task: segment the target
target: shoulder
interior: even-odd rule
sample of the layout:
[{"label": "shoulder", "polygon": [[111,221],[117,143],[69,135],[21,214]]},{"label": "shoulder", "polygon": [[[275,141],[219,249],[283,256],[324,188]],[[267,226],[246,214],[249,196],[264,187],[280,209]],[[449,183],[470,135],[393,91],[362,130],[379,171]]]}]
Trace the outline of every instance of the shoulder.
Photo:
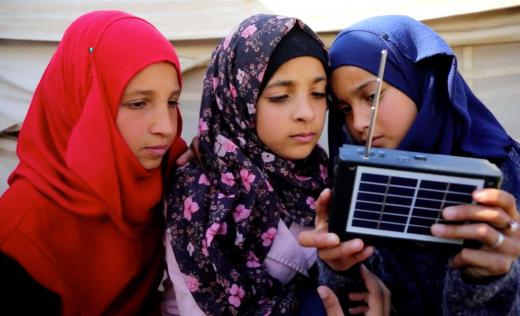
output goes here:
[{"label": "shoulder", "polygon": [[[167,213],[171,213],[175,208],[179,210],[188,204],[196,203],[198,206],[202,205],[207,198],[212,189],[209,176],[204,171],[202,167],[198,161],[192,161],[187,164],[176,169],[170,181],[165,190],[165,197],[167,208]],[[179,206],[183,206],[180,209]]]},{"label": "shoulder", "polygon": [[165,193],[167,195],[171,194],[180,190],[185,190],[190,188],[190,187],[205,183],[206,176],[203,168],[197,160],[193,160],[186,164],[177,168],[174,172],[169,181],[166,185],[167,188]]},{"label": "shoulder", "polygon": [[24,179],[19,180],[14,182],[0,198],[0,242],[14,230],[23,221],[26,216],[32,212],[36,212],[43,209],[47,210],[57,207],[49,199],[45,197],[28,181]]}]

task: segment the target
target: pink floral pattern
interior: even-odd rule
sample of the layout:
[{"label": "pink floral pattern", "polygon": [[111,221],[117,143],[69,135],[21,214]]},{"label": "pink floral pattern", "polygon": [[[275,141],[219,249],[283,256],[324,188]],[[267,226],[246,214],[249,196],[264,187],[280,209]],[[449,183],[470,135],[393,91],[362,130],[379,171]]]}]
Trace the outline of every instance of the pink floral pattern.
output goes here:
[{"label": "pink floral pattern", "polygon": [[260,263],[258,257],[251,251],[250,250],[247,256],[247,262],[246,264],[248,268],[256,268],[260,267]]},{"label": "pink floral pattern", "polygon": [[267,247],[271,245],[276,235],[277,231],[277,229],[273,227],[270,227],[266,232],[262,233],[261,237],[262,241],[262,245]]},{"label": "pink floral pattern", "polygon": [[233,213],[233,217],[236,223],[240,221],[248,218],[251,212],[251,210],[246,208],[244,205],[240,204],[235,208],[235,210]]},{"label": "pink floral pattern", "polygon": [[206,122],[202,119],[200,119],[199,122],[199,130],[200,132],[204,132],[208,130],[208,127]]},{"label": "pink floral pattern", "polygon": [[236,284],[233,284],[229,290],[229,292],[230,296],[229,296],[228,300],[230,304],[236,307],[240,307],[243,296],[244,298],[245,293],[244,289]]},{"label": "pink floral pattern", "polygon": [[198,184],[199,182],[199,184],[210,185],[210,183],[205,174],[201,174],[199,178]]},{"label": "pink floral pattern", "polygon": [[257,29],[255,25],[249,25],[248,27],[241,32],[241,36],[245,38],[247,38],[249,37],[257,31]]},{"label": "pink floral pattern", "polygon": [[184,218],[188,219],[186,220],[191,220],[192,216],[192,214],[199,210],[199,207],[197,203],[193,201],[191,197],[189,197],[184,200]]},{"label": "pink floral pattern", "polygon": [[205,237],[206,237],[206,245],[210,247],[214,237],[214,236],[218,234],[222,235],[226,235],[227,231],[227,224],[225,223],[220,224],[214,223],[207,229]]},{"label": "pink floral pattern", "polygon": [[306,160],[289,161],[275,155],[261,143],[256,133],[255,117],[258,92],[269,58],[277,44],[292,27],[299,27],[317,41],[317,35],[296,19],[270,15],[256,15],[246,20],[221,42],[214,52],[204,80],[199,125],[200,142],[199,149],[201,162],[194,160],[185,167],[177,169],[167,193],[167,225],[173,235],[171,244],[181,272],[190,278],[187,282],[194,298],[204,312],[211,315],[266,315],[293,314],[296,305],[292,290],[283,288],[279,282],[268,274],[263,263],[273,243],[279,221],[294,222],[304,226],[313,226],[315,212],[308,203],[308,197],[316,198],[327,185],[327,180],[320,175],[320,166],[328,164],[325,152],[317,146]]},{"label": "pink floral pattern", "polygon": [[316,202],[315,199],[313,197],[309,196],[308,198],[307,196],[306,202],[309,207],[310,208],[314,210],[316,209],[316,204],[315,206]]},{"label": "pink floral pattern", "polygon": [[250,172],[246,169],[242,169],[240,172],[240,176],[242,181],[242,183],[247,193],[248,192],[249,192],[251,188],[251,185],[255,179],[256,178],[255,175]]},{"label": "pink floral pattern", "polygon": [[235,182],[235,179],[232,173],[228,172],[227,172],[221,175],[221,182],[229,186],[234,186]]},{"label": "pink floral pattern", "polygon": [[199,283],[197,278],[193,276],[189,275],[184,275],[184,280],[190,292],[194,292],[198,290],[199,288]]},{"label": "pink floral pattern", "polygon": [[325,180],[326,178],[327,180],[328,175],[328,171],[325,165],[320,164],[319,169],[320,167],[320,177]]}]

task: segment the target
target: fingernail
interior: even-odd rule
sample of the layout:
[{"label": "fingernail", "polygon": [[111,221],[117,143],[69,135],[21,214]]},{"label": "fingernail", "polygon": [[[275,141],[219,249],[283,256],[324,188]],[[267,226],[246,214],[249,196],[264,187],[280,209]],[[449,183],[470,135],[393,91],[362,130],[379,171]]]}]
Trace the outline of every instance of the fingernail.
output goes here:
[{"label": "fingernail", "polygon": [[317,288],[318,293],[321,299],[325,299],[327,298],[327,294],[326,290],[322,287],[321,286]]},{"label": "fingernail", "polygon": [[483,189],[479,189],[475,191],[474,190],[473,197],[474,199],[478,199],[479,200],[485,198],[486,194],[486,193]]},{"label": "fingernail", "polygon": [[339,239],[337,235],[332,233],[329,233],[327,236],[327,241],[333,243],[338,243],[339,241]]},{"label": "fingernail", "polygon": [[357,239],[353,240],[351,245],[352,245],[353,248],[358,249],[362,248],[363,244],[361,240]]},{"label": "fingernail", "polygon": [[431,226],[431,228],[432,234],[436,235],[438,234],[442,234],[444,230],[444,228],[442,224],[435,224]]},{"label": "fingernail", "polygon": [[454,219],[456,215],[456,210],[452,207],[448,207],[443,210],[443,214],[444,218],[449,219]]}]

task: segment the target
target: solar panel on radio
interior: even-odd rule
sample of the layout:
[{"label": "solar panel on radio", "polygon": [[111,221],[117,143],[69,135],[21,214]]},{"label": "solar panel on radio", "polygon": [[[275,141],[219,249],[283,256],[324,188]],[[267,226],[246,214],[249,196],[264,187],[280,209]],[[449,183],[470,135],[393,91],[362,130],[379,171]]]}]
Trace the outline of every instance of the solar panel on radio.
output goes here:
[{"label": "solar panel on radio", "polygon": [[[432,179],[426,174],[413,173],[409,175],[385,169],[366,167],[360,167],[356,180],[356,189],[352,196],[356,202],[351,204],[350,212],[354,213],[348,223],[352,231],[366,232],[371,231],[375,234],[379,234],[383,231],[399,236],[404,233],[424,235],[426,240],[432,239],[429,228],[432,224],[442,222],[441,212],[444,207],[461,204],[472,204],[471,192],[482,187],[482,181],[466,178],[459,178],[447,177]],[[458,181],[465,180],[465,184],[455,183]]]}]

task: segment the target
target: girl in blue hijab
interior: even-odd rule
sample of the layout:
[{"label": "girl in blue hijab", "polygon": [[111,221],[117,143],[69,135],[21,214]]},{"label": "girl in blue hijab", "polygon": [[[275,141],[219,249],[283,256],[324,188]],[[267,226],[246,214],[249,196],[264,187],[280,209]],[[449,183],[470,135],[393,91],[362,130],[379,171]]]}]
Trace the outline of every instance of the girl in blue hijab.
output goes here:
[{"label": "girl in blue hijab", "polygon": [[333,162],[342,143],[364,144],[367,140],[371,105],[374,96],[381,49],[388,49],[388,54],[378,116],[371,145],[378,147],[489,159],[503,171],[503,183],[501,189],[485,189],[474,192],[473,198],[480,205],[466,205],[446,208],[443,212],[444,219],[474,223],[458,225],[432,225],[432,234],[441,237],[479,240],[484,245],[479,249],[464,249],[454,256],[411,249],[391,249],[367,246],[358,238],[341,243],[335,234],[326,233],[326,215],[330,191],[323,192],[317,204],[318,213],[315,231],[300,234],[300,243],[306,246],[317,246],[320,256],[328,265],[322,265],[323,279],[334,288],[353,286],[358,273],[347,270],[361,261],[382,280],[392,293],[392,306],[400,315],[439,315],[443,314],[470,315],[507,315],[520,313],[520,266],[518,262],[520,251],[520,236],[518,207],[520,198],[520,145],[511,138],[492,114],[474,95],[458,71],[456,57],[445,41],[424,24],[405,16],[382,16],[367,19],[343,30],[335,40],[330,50],[332,70],[332,88],[336,103],[329,113],[329,151]]}]

